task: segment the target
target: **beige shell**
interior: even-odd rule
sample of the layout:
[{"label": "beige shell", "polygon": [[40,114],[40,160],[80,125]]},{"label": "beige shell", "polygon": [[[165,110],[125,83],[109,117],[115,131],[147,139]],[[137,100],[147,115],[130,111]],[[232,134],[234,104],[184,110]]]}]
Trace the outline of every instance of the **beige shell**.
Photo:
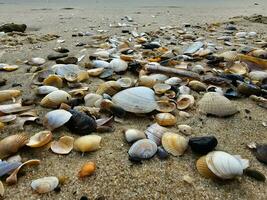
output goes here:
[{"label": "beige shell", "polygon": [[224,52],[218,55],[220,57],[224,58],[224,61],[231,62],[237,61],[239,60],[239,56],[237,52],[233,51],[228,51]]},{"label": "beige shell", "polygon": [[6,137],[0,141],[0,159],[6,158],[7,157],[18,152],[19,149],[25,145],[28,141],[28,137],[24,134],[15,134],[17,135],[13,135]]},{"label": "beige shell", "polygon": [[37,133],[31,137],[30,138],[27,144],[26,145],[30,147],[36,148],[37,147],[41,147],[45,145],[51,141],[52,137],[52,133],[49,131],[42,131]]},{"label": "beige shell", "polygon": [[100,136],[96,135],[88,135],[80,137],[79,138],[75,140],[74,145],[74,149],[78,151],[84,152],[88,152],[95,151],[101,148],[100,145],[101,140],[102,138]]},{"label": "beige shell", "polygon": [[120,84],[115,81],[108,81],[106,82],[105,82],[99,85],[98,90],[97,88],[96,94],[97,94],[101,95],[105,93],[110,95],[112,96],[121,90],[121,88]]},{"label": "beige shell", "polygon": [[133,79],[132,79],[128,77],[125,77],[121,78],[116,81],[121,87],[122,88],[128,88],[132,86],[133,86],[134,82]]},{"label": "beige shell", "polygon": [[32,106],[22,106],[21,103],[16,103],[14,104],[10,104],[0,105],[0,114],[8,114],[20,112],[32,109],[34,107]]},{"label": "beige shell", "polygon": [[85,104],[85,106],[90,107],[98,107],[96,104],[96,102],[100,101],[98,100],[102,101],[103,97],[101,95],[93,93],[91,93],[87,94],[84,98]]},{"label": "beige shell", "polygon": [[0,183],[0,197],[3,197],[5,192],[5,189],[3,184],[1,180]]},{"label": "beige shell", "polygon": [[184,138],[184,137],[174,133],[169,132],[165,132],[162,137],[162,145],[163,147],[166,151],[174,156],[179,156],[183,155],[188,146],[188,139]]},{"label": "beige shell", "polygon": [[191,89],[198,92],[201,91],[205,91],[207,89],[207,85],[206,84],[196,80],[193,80],[188,83],[190,84],[188,84]]},{"label": "beige shell", "polygon": [[0,92],[0,102],[5,102],[3,101],[11,100],[13,98],[17,97],[21,95],[21,91],[19,90],[3,90],[1,91]]},{"label": "beige shell", "polygon": [[69,154],[73,148],[74,138],[69,136],[64,136],[60,138],[59,141],[53,141],[51,145],[51,149],[54,153],[59,154]]},{"label": "beige shell", "polygon": [[89,75],[90,76],[96,77],[100,75],[104,70],[104,68],[93,68],[95,69],[91,69],[87,70],[87,72]]},{"label": "beige shell", "polygon": [[156,110],[160,112],[166,113],[173,112],[175,109],[176,111],[176,105],[173,101],[169,100],[161,100],[157,101],[157,106]]},{"label": "beige shell", "polygon": [[78,75],[79,74],[75,73],[69,72],[71,73],[68,73],[64,75],[64,79],[69,82],[76,82],[78,79]]},{"label": "beige shell", "polygon": [[6,125],[2,122],[0,122],[0,130],[4,128],[5,126]]},{"label": "beige shell", "polygon": [[176,124],[177,120],[175,116],[169,113],[161,113],[157,114],[155,118],[157,123],[162,126],[172,126]]},{"label": "beige shell", "polygon": [[0,63],[0,70],[9,71],[13,71],[18,69],[20,67],[18,65],[14,65],[4,64]]},{"label": "beige shell", "polygon": [[261,81],[265,79],[267,79],[267,71],[251,71],[248,75],[251,80],[254,81]]},{"label": "beige shell", "polygon": [[53,130],[60,127],[69,121],[72,115],[71,113],[67,111],[62,109],[57,109],[59,110],[54,110],[47,113],[44,118],[43,123],[44,127],[52,131]]},{"label": "beige shell", "polygon": [[37,179],[33,181],[32,181],[31,185],[32,189],[33,189],[37,192],[41,194],[50,192],[52,191],[58,186],[59,182],[58,178],[56,177],[45,177],[43,178]]},{"label": "beige shell", "polygon": [[162,144],[161,143],[161,141],[162,135],[166,132],[167,132],[168,129],[156,123],[155,123],[151,125],[145,130],[145,134],[147,135],[147,138],[153,141],[158,145]]},{"label": "beige shell", "polygon": [[178,125],[178,130],[185,135],[187,135],[187,136],[192,134],[192,129],[189,125],[181,124],[182,125]]},{"label": "beige shell", "polygon": [[167,84],[163,83],[156,83],[153,87],[154,90],[156,94],[163,94],[167,91],[171,89],[171,86]]},{"label": "beige shell", "polygon": [[144,132],[137,129],[128,129],[124,131],[126,141],[130,143],[133,142],[134,142],[141,139],[145,139],[146,137],[145,133]]},{"label": "beige shell", "polygon": [[45,96],[40,103],[41,106],[51,108],[56,108],[62,103],[67,103],[71,100],[71,96],[66,92],[62,90],[57,90],[55,91],[50,93]]},{"label": "beige shell", "polygon": [[144,76],[140,76],[138,81],[138,85],[141,86],[143,86],[151,88],[156,84],[156,80],[153,78],[149,76],[143,75]]},{"label": "beige shell", "polygon": [[232,64],[234,65],[232,65],[227,69],[224,71],[229,72],[233,74],[236,74],[243,75],[247,74],[249,70],[247,65],[243,62],[242,62],[237,61]]},{"label": "beige shell", "polygon": [[237,109],[230,100],[223,96],[215,92],[207,92],[209,93],[205,93],[201,100],[198,103],[199,107],[199,111],[204,114],[209,114],[220,117],[224,117],[232,115],[237,113],[238,111]]},{"label": "beige shell", "polygon": [[62,88],[63,84],[63,81],[61,77],[57,75],[49,75],[45,80],[44,78],[43,84],[49,86],[53,86],[57,88]]},{"label": "beige shell", "polygon": [[184,118],[188,118],[192,116],[187,112],[183,111],[179,111],[179,113],[178,113],[180,117]]},{"label": "beige shell", "polygon": [[81,70],[77,73],[77,82],[80,82],[85,81],[89,79],[89,75],[87,71]]},{"label": "beige shell", "polygon": [[165,81],[164,83],[169,84],[167,85],[175,86],[181,83],[182,81],[183,80],[178,77],[172,77],[166,80]]},{"label": "beige shell", "polygon": [[195,101],[193,96],[188,94],[183,94],[182,96],[181,94],[177,100],[177,109],[182,110],[184,110],[193,106]]}]

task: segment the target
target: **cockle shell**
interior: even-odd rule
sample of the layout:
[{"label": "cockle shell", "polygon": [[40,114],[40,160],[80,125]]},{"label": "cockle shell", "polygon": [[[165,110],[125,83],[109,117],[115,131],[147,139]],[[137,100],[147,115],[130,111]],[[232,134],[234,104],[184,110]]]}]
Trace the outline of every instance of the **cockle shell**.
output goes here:
[{"label": "cockle shell", "polygon": [[233,105],[231,101],[225,97],[215,92],[207,92],[209,93],[205,93],[201,100],[198,102],[199,108],[199,110],[201,113],[214,115],[220,117],[224,117],[232,115],[238,112],[237,108]]},{"label": "cockle shell", "polygon": [[137,159],[137,160],[148,159],[152,157],[156,154],[157,150],[157,146],[156,143],[151,140],[147,139],[142,139],[137,141],[136,141],[130,148],[128,152],[130,158]]},{"label": "cockle shell", "polygon": [[36,89],[36,93],[40,95],[46,95],[59,89],[53,86],[41,86]]},{"label": "cockle shell", "polygon": [[172,126],[176,124],[177,120],[175,116],[169,113],[161,113],[157,114],[155,118],[157,123],[162,126]]},{"label": "cockle shell", "polygon": [[0,159],[6,158],[7,157],[18,152],[19,149],[25,145],[28,141],[28,137],[24,134],[15,134],[17,135],[13,135],[6,137],[0,141]]},{"label": "cockle shell", "polygon": [[60,138],[59,141],[53,141],[51,145],[51,149],[54,153],[61,154],[66,154],[70,153],[73,148],[74,138],[69,136],[64,136]]},{"label": "cockle shell", "polygon": [[184,138],[184,137],[174,133],[169,132],[165,132],[162,137],[162,145],[163,147],[166,151],[174,156],[179,156],[183,155],[188,146],[188,139]]},{"label": "cockle shell", "polygon": [[85,105],[85,106],[90,107],[98,107],[100,106],[100,102],[104,99],[103,98],[100,94],[90,93],[88,94],[84,97]]},{"label": "cockle shell", "polygon": [[231,179],[237,176],[241,176],[243,174],[243,170],[247,168],[249,165],[249,161],[245,159],[243,159],[239,156],[234,156],[225,152],[221,151],[215,151],[211,152],[205,156],[201,157],[197,162],[197,168],[200,174],[205,177],[208,178],[212,178],[217,177],[223,179]]},{"label": "cockle shell", "polygon": [[37,133],[31,137],[30,138],[27,144],[26,145],[30,147],[36,148],[37,147],[41,147],[45,145],[51,141],[52,137],[52,133],[49,131],[42,131]]},{"label": "cockle shell", "polygon": [[52,191],[58,186],[59,182],[58,178],[53,176],[51,177],[46,177],[34,180],[35,181],[32,181],[31,185],[32,189],[33,189],[37,192],[41,194],[50,192],[51,191]]},{"label": "cockle shell", "polygon": [[63,81],[61,77],[57,75],[50,75],[45,79],[44,79],[43,83],[44,85],[53,86],[57,88],[61,88],[63,85]]},{"label": "cockle shell", "polygon": [[154,90],[156,94],[163,94],[167,91],[171,89],[171,86],[167,84],[163,83],[156,83],[153,87]]},{"label": "cockle shell", "polygon": [[97,88],[96,94],[97,94],[101,95],[105,93],[110,95],[112,96],[117,93],[117,92],[121,90],[121,88],[120,84],[115,81],[108,81],[106,82],[105,82],[99,85],[98,90]]},{"label": "cockle shell", "polygon": [[92,175],[95,171],[96,169],[96,164],[93,162],[88,162],[84,164],[78,174],[78,177],[81,178]]},{"label": "cockle shell", "polygon": [[54,110],[49,112],[46,114],[44,119],[43,122],[44,127],[52,131],[53,130],[60,127],[61,126],[68,122],[72,116],[72,114],[71,113],[67,111],[62,109],[57,109],[59,110]]},{"label": "cockle shell", "polygon": [[157,107],[156,109],[157,111],[166,113],[173,112],[175,109],[176,111],[176,106],[175,102],[171,101],[173,100],[166,99],[161,100],[157,101]]},{"label": "cockle shell", "polygon": [[84,152],[88,152],[95,151],[101,148],[100,145],[101,140],[102,138],[100,136],[96,135],[88,135],[80,137],[79,138],[75,140],[74,145],[74,149],[78,151]]},{"label": "cockle shell", "polygon": [[21,91],[19,90],[3,90],[1,91],[0,92],[0,102],[7,101],[7,100],[11,100],[13,98],[17,97],[21,95]]},{"label": "cockle shell", "polygon": [[178,125],[178,130],[185,135],[191,135],[192,133],[192,129],[189,125],[181,124],[182,125]]},{"label": "cockle shell", "polygon": [[126,141],[130,143],[133,142],[134,142],[141,139],[145,139],[146,137],[145,133],[144,132],[137,129],[128,129],[124,131]]},{"label": "cockle shell", "polygon": [[128,67],[128,63],[121,59],[113,59],[110,63],[110,68],[114,70],[116,72],[121,72],[126,71]]},{"label": "cockle shell", "polygon": [[145,87],[136,87],[132,88],[126,89],[120,92],[113,96],[112,100],[115,105],[119,106],[125,110],[126,111],[134,113],[148,113],[156,109],[157,105],[155,98],[155,96],[154,91],[149,88]]},{"label": "cockle shell", "polygon": [[196,80],[193,80],[188,83],[190,84],[188,84],[191,89],[198,92],[201,91],[205,91],[207,87],[207,85],[206,84]]},{"label": "cockle shell", "polygon": [[58,107],[61,103],[67,103],[71,100],[71,96],[66,92],[62,90],[57,90],[55,91],[50,93],[45,96],[40,103],[41,106],[45,107],[54,108]]},{"label": "cockle shell", "polygon": [[161,139],[163,134],[168,131],[165,127],[158,125],[160,124],[154,123],[145,130],[145,134],[147,135],[147,138],[153,141],[158,145],[162,144],[161,143]]},{"label": "cockle shell", "polygon": [[228,51],[224,52],[218,55],[220,57],[224,58],[224,61],[231,62],[237,61],[239,60],[239,56],[237,52],[233,51]]},{"label": "cockle shell", "polygon": [[180,110],[184,110],[188,108],[193,106],[195,101],[193,96],[192,95],[184,94],[182,96],[181,94],[177,100],[177,108]]}]

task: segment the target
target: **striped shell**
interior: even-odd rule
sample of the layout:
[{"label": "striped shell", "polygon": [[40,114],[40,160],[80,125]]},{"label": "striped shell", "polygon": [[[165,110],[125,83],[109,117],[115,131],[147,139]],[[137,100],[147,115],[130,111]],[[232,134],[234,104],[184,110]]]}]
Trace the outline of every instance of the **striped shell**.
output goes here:
[{"label": "striped shell", "polygon": [[157,146],[156,143],[148,139],[141,139],[143,140],[139,140],[132,145],[129,150],[128,153],[131,158],[140,159],[148,159],[152,157],[156,154],[157,150]]},{"label": "striped shell", "polygon": [[157,114],[155,118],[157,123],[162,126],[172,126],[176,124],[177,120],[175,116],[169,113],[161,113]]},{"label": "striped shell", "polygon": [[174,156],[179,156],[183,155],[188,146],[188,140],[182,136],[179,135],[174,133],[167,132],[163,134],[162,139],[162,145],[163,147],[166,151]]},{"label": "striped shell", "polygon": [[160,124],[155,123],[153,124],[146,129],[145,133],[147,136],[147,138],[153,141],[158,145],[162,144],[161,143],[161,139],[164,133],[168,131],[167,130],[165,127],[158,125]]},{"label": "striped shell", "polygon": [[109,82],[105,82],[101,84],[100,84],[96,92],[96,94],[97,94],[101,95],[105,93],[112,96],[113,95],[117,93],[117,92],[121,90],[121,88],[120,84],[115,81],[107,81]]}]

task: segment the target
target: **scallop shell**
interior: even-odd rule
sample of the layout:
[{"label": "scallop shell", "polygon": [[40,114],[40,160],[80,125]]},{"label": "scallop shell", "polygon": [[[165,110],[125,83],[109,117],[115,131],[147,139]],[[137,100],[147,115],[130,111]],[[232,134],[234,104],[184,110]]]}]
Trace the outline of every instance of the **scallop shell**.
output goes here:
[{"label": "scallop shell", "polygon": [[181,94],[177,100],[177,109],[182,110],[184,110],[188,108],[193,106],[195,101],[193,96],[191,95],[183,94],[182,96]]},{"label": "scallop shell", "polygon": [[121,87],[122,88],[127,88],[131,87],[134,83],[134,82],[131,78],[127,77],[123,77],[125,78],[121,78],[116,81]]},{"label": "scallop shell", "polygon": [[78,177],[81,178],[92,175],[95,171],[96,169],[96,164],[93,162],[88,162],[84,164],[78,174]]},{"label": "scallop shell", "polygon": [[42,131],[37,133],[31,137],[30,138],[27,144],[26,145],[30,147],[36,148],[37,147],[41,147],[45,145],[51,141],[52,137],[52,133],[49,131]]},{"label": "scallop shell", "polygon": [[100,145],[101,140],[102,138],[100,136],[96,135],[88,135],[80,137],[79,138],[75,140],[74,145],[74,149],[78,151],[84,152],[88,152],[95,151],[101,148]]},{"label": "scallop shell", "polygon": [[166,80],[165,81],[166,84],[173,86],[175,86],[181,83],[182,81],[183,80],[178,77],[172,77]]},{"label": "scallop shell", "polygon": [[121,59],[113,59],[110,63],[110,68],[114,70],[116,72],[121,72],[126,71],[128,67],[128,63]]},{"label": "scallop shell", "polygon": [[62,88],[63,85],[63,81],[61,77],[57,75],[50,75],[45,79],[44,79],[43,83],[44,85],[53,86],[57,88]]},{"label": "scallop shell", "polygon": [[162,136],[166,131],[167,133],[167,129],[165,127],[158,125],[160,124],[154,123],[145,130],[145,134],[147,135],[147,138],[153,141],[158,145],[162,144],[161,143],[161,140]]},{"label": "scallop shell", "polygon": [[41,106],[45,107],[54,108],[58,107],[61,103],[67,103],[71,100],[71,96],[66,92],[62,90],[57,90],[55,91],[50,93],[45,96],[40,103]]},{"label": "scallop shell", "polygon": [[147,139],[143,139],[136,141],[130,148],[128,152],[130,158],[138,159],[136,160],[148,159],[152,157],[156,154],[157,150],[157,146],[156,143],[151,140]]},{"label": "scallop shell", "polygon": [[91,76],[96,77],[100,75],[104,70],[104,68],[94,68],[96,69],[91,69],[87,70],[88,75]]},{"label": "scallop shell", "polygon": [[144,132],[137,129],[127,129],[126,131],[125,129],[125,133],[124,131],[126,141],[129,142],[129,143],[134,142],[141,139],[145,139],[146,137],[145,133]]},{"label": "scallop shell", "polygon": [[34,180],[35,181],[32,181],[31,185],[32,189],[33,189],[37,192],[41,194],[50,192],[51,191],[52,191],[58,186],[59,182],[58,178],[56,177],[50,176],[52,177],[46,177]]},{"label": "scallop shell", "polygon": [[193,80],[188,83],[190,84],[188,84],[191,89],[198,92],[201,91],[205,91],[207,89],[207,85],[206,84],[196,80]]},{"label": "scallop shell", "polygon": [[117,92],[121,90],[121,88],[120,84],[115,81],[107,81],[109,82],[105,82],[101,84],[100,84],[96,92],[96,94],[97,94],[101,95],[105,93],[110,95],[112,96],[117,93]]},{"label": "scallop shell", "polygon": [[213,179],[217,178],[215,174],[209,169],[207,164],[206,161],[206,156],[203,156],[199,158],[196,163],[196,167],[198,171],[200,174],[201,175],[204,177]]},{"label": "scallop shell", "polygon": [[64,136],[60,138],[59,141],[56,141],[52,142],[51,147],[51,149],[54,153],[59,154],[69,154],[73,148],[74,138],[69,136]]},{"label": "scallop shell", "polygon": [[178,130],[185,135],[187,135],[187,136],[192,134],[192,128],[188,125],[187,125],[181,124],[183,125],[178,125]]},{"label": "scallop shell", "polygon": [[67,111],[62,109],[57,109],[59,110],[54,110],[49,112],[46,114],[44,119],[43,122],[44,127],[52,131],[53,130],[60,127],[69,121],[72,116],[72,114],[71,113]]},{"label": "scallop shell", "polygon": [[7,157],[18,152],[19,149],[25,145],[28,141],[28,137],[24,134],[15,134],[17,135],[13,135],[6,137],[0,141],[0,159],[6,158]]},{"label": "scallop shell", "polygon": [[162,126],[172,126],[176,124],[177,120],[175,116],[169,113],[161,113],[157,114],[155,118],[157,123]]},{"label": "scallop shell", "polygon": [[0,92],[0,102],[7,101],[7,100],[11,100],[13,98],[17,97],[21,95],[21,91],[19,90],[3,90],[1,91]]},{"label": "scallop shell", "polygon": [[156,94],[163,94],[167,91],[171,89],[171,86],[167,84],[163,83],[156,83],[153,87],[154,90]]},{"label": "scallop shell", "polygon": [[174,133],[166,132],[165,132],[162,137],[162,145],[163,147],[166,151],[174,156],[179,156],[183,155],[188,146],[188,140],[182,136],[179,135]]},{"label": "scallop shell", "polygon": [[205,114],[209,114],[214,115],[219,117],[223,117],[232,115],[237,113],[238,111],[231,101],[225,97],[215,92],[207,92],[209,93],[205,93],[201,100],[198,103],[199,107],[199,111]]},{"label": "scallop shell", "polygon": [[102,102],[103,98],[101,95],[93,93],[91,93],[87,94],[84,98],[85,104],[85,106],[90,107],[99,107],[99,104],[101,100]]},{"label": "scallop shell", "polygon": [[59,89],[53,86],[41,86],[37,88],[36,93],[40,95],[46,95],[50,93],[58,90]]},{"label": "scallop shell", "polygon": [[132,88],[126,89],[120,92],[113,96],[112,100],[114,104],[122,108],[126,111],[134,113],[148,113],[156,109],[157,105],[156,101],[155,100],[155,96],[154,91],[149,88],[145,87],[136,87]]}]

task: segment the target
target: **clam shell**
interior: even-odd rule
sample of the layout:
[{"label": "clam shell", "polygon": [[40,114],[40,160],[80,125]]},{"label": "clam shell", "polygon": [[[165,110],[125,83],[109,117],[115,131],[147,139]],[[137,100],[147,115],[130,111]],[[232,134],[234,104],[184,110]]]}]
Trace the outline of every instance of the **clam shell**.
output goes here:
[{"label": "clam shell", "polygon": [[239,60],[239,56],[237,52],[233,51],[228,51],[224,52],[218,55],[220,57],[224,58],[224,61],[231,62],[237,61]]},{"label": "clam shell", "polygon": [[7,100],[11,100],[13,98],[17,97],[21,95],[21,91],[19,90],[3,90],[1,91],[0,92],[0,102],[7,101]]},{"label": "clam shell", "polygon": [[156,154],[157,150],[157,146],[156,143],[151,140],[147,139],[143,139],[136,141],[130,148],[128,152],[128,153],[130,157],[138,160],[147,159],[148,159],[152,157]]},{"label": "clam shell", "polygon": [[129,142],[129,143],[134,142],[141,139],[145,139],[146,137],[145,133],[144,132],[137,129],[127,129],[126,131],[125,129],[125,133],[124,131],[126,141]]},{"label": "clam shell", "polygon": [[67,111],[62,109],[57,109],[59,110],[54,110],[49,112],[46,114],[44,119],[43,122],[44,127],[52,131],[53,130],[60,127],[69,121],[72,116],[72,114],[71,113]]},{"label": "clam shell", "polygon": [[184,110],[188,108],[193,106],[195,101],[193,96],[191,95],[183,94],[182,96],[181,94],[177,100],[177,109],[182,110]]},{"label": "clam shell", "polygon": [[112,96],[117,93],[117,92],[121,90],[121,88],[120,84],[115,81],[107,81],[109,82],[105,82],[101,84],[100,84],[96,92],[96,94],[97,94],[101,95],[105,93],[110,95]]},{"label": "clam shell", "polygon": [[41,194],[50,192],[51,191],[52,191],[58,186],[59,182],[58,178],[56,177],[50,176],[52,177],[46,177],[34,180],[35,181],[32,181],[31,185],[32,189],[33,189],[37,192]]},{"label": "clam shell", "polygon": [[163,147],[166,151],[174,156],[179,156],[183,155],[188,146],[188,140],[182,136],[179,135],[174,133],[166,132],[165,132],[162,137],[162,145]]},{"label": "clam shell", "polygon": [[57,75],[49,75],[45,80],[44,78],[43,84],[49,86],[53,86],[57,88],[62,88],[63,84],[63,81],[61,77]]},{"label": "clam shell", "polygon": [[128,63],[121,59],[113,59],[110,63],[110,68],[114,70],[116,72],[121,72],[126,71],[128,67]]},{"label": "clam shell", "polygon": [[69,136],[64,136],[60,138],[59,141],[53,141],[51,145],[51,149],[54,153],[59,154],[69,154],[73,148],[74,138]]},{"label": "clam shell", "polygon": [[88,135],[80,137],[79,138],[75,140],[74,145],[74,149],[78,151],[84,152],[88,152],[95,151],[101,148],[100,145],[101,140],[102,138],[100,136],[96,135]]},{"label": "clam shell", "polygon": [[112,100],[114,104],[122,108],[126,111],[134,113],[148,113],[156,109],[157,105],[156,101],[155,100],[155,96],[154,91],[149,88],[145,87],[136,87],[132,88],[126,89],[120,92],[113,96]]},{"label": "clam shell", "polygon": [[158,145],[162,144],[161,143],[161,139],[164,133],[168,131],[167,130],[165,127],[158,125],[160,124],[154,123],[145,130],[145,134],[147,135],[147,138],[153,141]]},{"label": "clam shell", "polygon": [[265,71],[253,71],[249,73],[248,76],[249,76],[251,80],[256,81],[260,81],[260,82],[265,79],[267,79],[267,72]]},{"label": "clam shell", "polygon": [[31,65],[38,66],[40,65],[43,65],[46,61],[44,58],[36,57],[32,58],[27,62]]},{"label": "clam shell", "polygon": [[207,92],[209,93],[205,93],[201,100],[198,103],[199,107],[199,111],[205,114],[211,114],[219,117],[223,117],[232,115],[238,112],[238,111],[231,101],[225,97],[215,92]]},{"label": "clam shell", "polygon": [[110,68],[110,66],[111,68],[110,63],[106,62],[108,61],[98,60],[93,60],[91,64],[93,68]]},{"label": "clam shell", "polygon": [[41,86],[37,88],[36,93],[40,95],[46,95],[50,93],[58,90],[59,89],[53,86]]},{"label": "clam shell", "polygon": [[26,135],[22,134],[15,134],[17,135],[12,135],[5,138],[0,141],[0,159],[6,158],[7,157],[18,152],[19,149],[25,145],[28,141],[28,137]]},{"label": "clam shell", "polygon": [[169,84],[167,85],[175,86],[181,83],[182,81],[183,80],[177,77],[172,77],[166,80],[165,81],[164,83]]},{"label": "clam shell", "polygon": [[247,65],[244,63],[237,61],[235,62],[234,62],[232,66],[230,66],[227,70],[226,68],[226,72],[231,72],[229,73],[243,75],[247,74],[249,70]]},{"label": "clam shell", "polygon": [[156,84],[156,80],[149,76],[144,75],[139,77],[138,84],[139,86],[143,86],[151,88]]},{"label": "clam shell", "polygon": [[198,92],[201,91],[206,91],[207,87],[207,86],[206,84],[196,80],[192,80],[194,81],[190,81],[189,84],[188,84],[191,89]]},{"label": "clam shell", "polygon": [[11,172],[17,168],[23,163],[19,162],[13,162],[1,161],[0,159],[0,177],[1,177]]},{"label": "clam shell", "polygon": [[153,87],[154,90],[156,94],[163,94],[167,91],[171,89],[171,86],[167,84],[161,83],[156,83]]},{"label": "clam shell", "polygon": [[116,81],[121,87],[122,88],[127,88],[131,87],[134,83],[134,82],[131,78],[127,77],[123,77],[125,78],[121,78]]},{"label": "clam shell", "polygon": [[190,88],[184,85],[182,86],[180,86],[179,89],[179,94],[182,95],[189,95],[191,90]]},{"label": "clam shell", "polygon": [[173,112],[175,109],[176,111],[176,104],[173,102],[169,100],[161,100],[157,101],[157,106],[156,110],[160,112],[166,113]]},{"label": "clam shell", "polygon": [[19,103],[14,103],[16,104],[12,104],[0,105],[0,115],[1,113],[6,114],[16,113],[19,112],[29,110],[33,108],[32,106],[23,106]]},{"label": "clam shell", "polygon": [[183,118],[188,118],[192,116],[187,112],[183,111],[179,111],[179,116]]},{"label": "clam shell", "polygon": [[30,138],[27,144],[26,145],[30,147],[36,148],[37,147],[41,147],[45,145],[51,141],[52,137],[52,133],[49,131],[42,131],[37,133],[31,137]]},{"label": "clam shell", "polygon": [[161,113],[157,114],[155,118],[157,123],[162,126],[172,126],[176,124],[177,120],[175,116],[169,113]]},{"label": "clam shell", "polygon": [[103,98],[100,94],[90,93],[88,94],[84,97],[85,105],[85,106],[90,107],[98,107],[101,105],[97,104],[104,99]]},{"label": "clam shell", "polygon": [[88,162],[84,164],[78,174],[78,177],[81,178],[92,175],[95,171],[96,169],[96,164],[93,162]]},{"label": "clam shell", "polygon": [[13,121],[17,118],[16,115],[3,115],[5,116],[0,116],[0,122],[5,123]]},{"label": "clam shell", "polygon": [[87,70],[88,75],[91,76],[97,77],[98,76],[104,71],[104,68],[97,68],[93,69]]},{"label": "clam shell", "polygon": [[71,100],[71,96],[66,92],[62,90],[57,90],[55,91],[50,93],[45,96],[40,103],[41,106],[45,107],[54,108],[58,107],[61,103],[67,103]]},{"label": "clam shell", "polygon": [[157,82],[163,82],[169,78],[167,75],[161,74],[152,74],[148,76],[153,79]]}]

